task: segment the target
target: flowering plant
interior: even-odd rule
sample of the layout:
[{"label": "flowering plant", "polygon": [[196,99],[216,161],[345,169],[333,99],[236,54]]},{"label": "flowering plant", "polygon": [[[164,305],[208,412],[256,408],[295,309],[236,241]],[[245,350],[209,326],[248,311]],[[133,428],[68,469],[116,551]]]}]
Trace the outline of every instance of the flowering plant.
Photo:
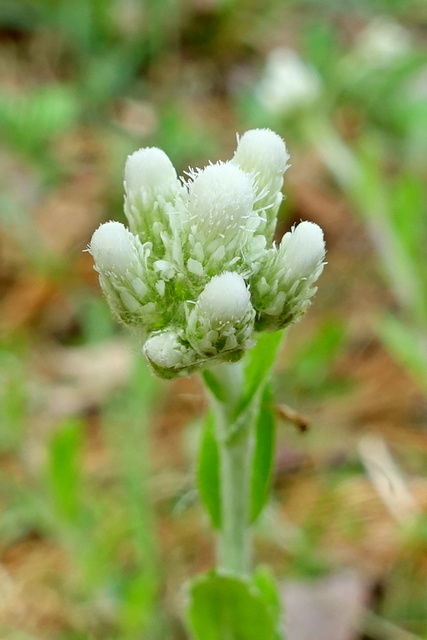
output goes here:
[{"label": "flowering plant", "polygon": [[282,199],[281,188],[289,157],[283,140],[270,130],[247,131],[239,140],[233,160],[209,165],[201,170],[190,170],[188,181],[180,181],[167,155],[156,147],[138,150],[128,158],[125,170],[125,212],[130,229],[118,222],[106,222],[95,231],[90,246],[102,287],[114,315],[137,334],[143,346],[143,353],[155,373],[166,378],[184,375],[218,362],[236,362],[253,345],[255,331],[275,331],[288,325],[304,313],[315,290],[313,284],[323,269],[324,247],[322,230],[314,223],[304,222],[285,235],[278,247],[272,244],[278,209]]},{"label": "flowering plant", "polygon": [[[89,246],[102,287],[113,314],[135,334],[149,366],[160,377],[171,378],[200,370],[213,399],[213,412],[208,415],[202,439],[198,472],[200,494],[218,534],[218,570],[195,580],[189,590],[188,620],[194,638],[279,638],[280,617],[276,607],[274,615],[264,593],[267,578],[250,577],[250,527],[266,502],[273,455],[274,419],[272,395],[268,385],[268,375],[280,346],[281,330],[304,314],[316,289],[314,284],[323,269],[325,248],[322,230],[312,222],[302,222],[284,235],[278,247],[273,240],[282,195],[281,190],[289,158],[284,141],[269,129],[254,129],[241,136],[232,160],[211,164],[200,170],[188,170],[187,179],[179,179],[169,157],[157,148],[143,148],[128,157],[125,169],[125,212],[129,228],[118,222],[106,222],[95,231]],[[254,619],[242,632],[236,600]],[[218,611],[208,608],[214,599]]]}]

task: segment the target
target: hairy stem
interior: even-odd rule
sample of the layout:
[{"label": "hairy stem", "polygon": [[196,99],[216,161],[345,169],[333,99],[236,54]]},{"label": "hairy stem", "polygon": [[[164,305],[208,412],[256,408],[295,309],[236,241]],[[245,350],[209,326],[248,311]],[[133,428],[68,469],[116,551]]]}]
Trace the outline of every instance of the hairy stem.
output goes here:
[{"label": "hairy stem", "polygon": [[251,468],[253,445],[253,431],[252,427],[253,407],[249,407],[244,414],[235,419],[236,408],[243,394],[243,373],[241,363],[219,365],[211,370],[221,391],[222,401],[216,401],[216,435],[218,443],[220,462],[221,506],[222,516],[221,529],[219,533],[217,551],[217,560],[218,568],[243,575],[249,572],[251,553],[251,535],[249,519],[250,509]]}]

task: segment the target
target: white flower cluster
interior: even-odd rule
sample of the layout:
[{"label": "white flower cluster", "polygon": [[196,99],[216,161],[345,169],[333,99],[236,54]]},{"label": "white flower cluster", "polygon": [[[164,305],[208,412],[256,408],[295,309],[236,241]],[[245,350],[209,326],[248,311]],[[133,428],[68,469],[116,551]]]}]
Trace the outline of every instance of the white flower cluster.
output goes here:
[{"label": "white flower cluster", "polygon": [[222,361],[237,361],[254,343],[254,331],[276,331],[296,320],[304,313],[315,290],[313,285],[323,269],[325,250],[322,230],[315,223],[303,222],[285,235],[277,248],[273,241],[278,211],[282,198],[281,189],[289,158],[284,141],[268,128],[247,131],[239,140],[234,156],[230,161],[211,164],[201,170],[190,170],[187,181],[179,179],[170,160],[164,152],[156,148],[142,149],[129,156],[125,169],[125,213],[130,229],[118,222],[107,222],[96,229],[89,246],[102,287],[113,313],[123,323],[138,332],[141,338],[143,353],[154,372],[162,377],[171,378]]}]

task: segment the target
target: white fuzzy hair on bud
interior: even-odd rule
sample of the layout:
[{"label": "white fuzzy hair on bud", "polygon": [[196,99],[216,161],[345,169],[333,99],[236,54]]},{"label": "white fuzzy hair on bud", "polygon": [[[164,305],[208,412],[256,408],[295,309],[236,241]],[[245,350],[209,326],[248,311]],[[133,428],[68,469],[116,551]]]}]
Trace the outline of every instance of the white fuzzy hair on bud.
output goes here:
[{"label": "white fuzzy hair on bud", "polygon": [[316,223],[305,221],[297,225],[290,234],[286,234],[284,241],[286,263],[291,267],[292,273],[300,278],[305,278],[311,276],[322,263],[325,256],[325,245],[323,231]]},{"label": "white fuzzy hair on bud", "polygon": [[233,159],[244,171],[260,173],[267,176],[270,174],[282,176],[288,166],[289,155],[287,151],[285,143],[279,135],[268,129],[254,129],[246,132],[240,137],[236,151]]},{"label": "white fuzzy hair on bud", "polygon": [[124,276],[127,270],[135,258],[135,254],[134,247],[137,240],[122,223],[111,221],[101,225],[94,233],[89,246],[89,250],[93,257],[98,270],[102,272],[113,272],[119,276]]},{"label": "white fuzzy hair on bud", "polygon": [[162,369],[168,369],[183,365],[183,351],[178,339],[176,332],[172,331],[164,331],[160,333],[152,335],[146,342],[143,349],[145,355],[152,364]]},{"label": "white fuzzy hair on bud", "polygon": [[155,147],[148,147],[136,151],[127,158],[124,177],[126,190],[128,194],[133,194],[137,193],[142,189],[149,191],[161,191],[162,187],[166,186],[176,181],[177,175],[174,167],[171,161],[165,152]]},{"label": "white fuzzy hair on bud", "polygon": [[243,278],[240,274],[233,272],[225,272],[217,276],[214,276],[207,284],[198,299],[198,304],[200,311],[208,316],[213,320],[219,322],[235,321],[241,319],[252,307],[251,302],[250,293]]},{"label": "white fuzzy hair on bud", "polygon": [[252,212],[255,196],[251,178],[243,170],[228,162],[210,165],[195,175],[194,179],[189,185],[189,208],[190,214],[196,221],[196,225],[204,230],[208,235],[236,231],[241,227]]}]

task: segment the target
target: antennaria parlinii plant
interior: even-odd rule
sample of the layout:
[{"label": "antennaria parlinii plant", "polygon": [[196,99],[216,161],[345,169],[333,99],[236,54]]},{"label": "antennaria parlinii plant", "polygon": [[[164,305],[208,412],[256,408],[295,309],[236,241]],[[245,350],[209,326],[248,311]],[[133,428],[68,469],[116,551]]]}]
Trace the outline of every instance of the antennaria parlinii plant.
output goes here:
[{"label": "antennaria parlinii plant", "polygon": [[273,240],[282,193],[283,178],[289,158],[284,141],[268,128],[247,131],[239,140],[232,160],[211,164],[200,170],[190,170],[187,179],[179,179],[168,156],[158,148],[143,148],[128,157],[125,169],[125,212],[129,228],[118,222],[103,223],[94,233],[89,248],[99,275],[100,283],[114,316],[132,331],[152,372],[166,380],[200,371],[212,398],[212,409],[206,419],[198,463],[199,491],[217,534],[217,566],[215,571],[196,578],[189,587],[187,614],[190,631],[197,640],[232,638],[274,640],[282,637],[280,608],[272,577],[264,571],[252,572],[251,527],[267,501],[274,448],[274,417],[269,375],[280,347],[283,329],[303,316],[316,289],[314,285],[324,266],[325,247],[322,230],[314,223],[302,222],[284,235],[278,247]]}]

